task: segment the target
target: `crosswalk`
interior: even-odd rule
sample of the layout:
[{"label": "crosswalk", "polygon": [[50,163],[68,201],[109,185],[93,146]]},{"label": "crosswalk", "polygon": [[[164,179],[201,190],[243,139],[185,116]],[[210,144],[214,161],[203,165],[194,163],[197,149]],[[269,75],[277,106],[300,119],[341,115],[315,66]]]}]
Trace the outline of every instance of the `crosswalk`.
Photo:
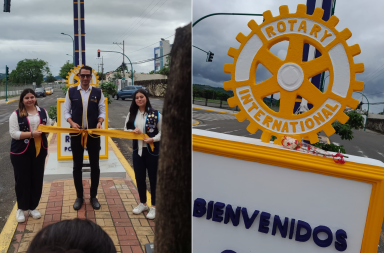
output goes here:
[{"label": "crosswalk", "polygon": [[227,120],[236,120],[236,119],[235,115],[226,114],[218,113],[193,113],[193,118],[197,120],[206,121],[210,121]]}]

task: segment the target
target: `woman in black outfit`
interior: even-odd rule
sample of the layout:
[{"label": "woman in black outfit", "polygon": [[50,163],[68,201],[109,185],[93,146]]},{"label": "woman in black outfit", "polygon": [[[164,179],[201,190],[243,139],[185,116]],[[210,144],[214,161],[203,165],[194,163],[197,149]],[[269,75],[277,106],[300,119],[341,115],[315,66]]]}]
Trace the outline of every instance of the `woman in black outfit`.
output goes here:
[{"label": "woman in black outfit", "polygon": [[[133,140],[133,163],[136,180],[141,203],[133,209],[133,214],[139,214],[149,209],[149,211],[146,217],[149,219],[155,219],[156,189],[157,171],[158,165],[159,143],[161,136],[161,114],[152,108],[147,93],[143,89],[139,89],[134,94],[132,103],[128,114],[126,120],[124,128],[127,131],[132,131],[138,134],[143,133],[148,135],[150,137],[143,140]],[[150,183],[151,193],[151,200],[152,206],[148,209],[146,194],[146,173],[147,169]],[[155,148],[153,152],[148,145],[154,143]]]}]

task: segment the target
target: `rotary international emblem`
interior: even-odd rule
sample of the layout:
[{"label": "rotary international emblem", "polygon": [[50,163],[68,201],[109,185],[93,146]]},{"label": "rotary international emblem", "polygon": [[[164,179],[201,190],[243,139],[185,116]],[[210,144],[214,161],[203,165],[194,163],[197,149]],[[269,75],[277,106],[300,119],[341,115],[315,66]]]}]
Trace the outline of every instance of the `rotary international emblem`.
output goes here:
[{"label": "rotary international emblem", "polygon": [[[364,63],[354,63],[353,56],[360,54],[360,49],[359,45],[348,46],[346,42],[352,35],[349,29],[345,29],[340,32],[335,29],[339,19],[334,15],[327,21],[322,20],[324,10],[317,7],[312,15],[306,14],[306,5],[298,5],[296,13],[289,13],[288,5],[279,7],[280,15],[273,18],[271,11],[267,11],[263,13],[265,21],[259,26],[253,19],[247,24],[252,31],[246,36],[240,32],[235,39],[242,44],[238,49],[230,48],[227,54],[235,59],[232,64],[225,64],[223,72],[231,74],[231,80],[224,82],[224,89],[233,91],[234,97],[227,99],[230,107],[238,106],[241,110],[236,116],[239,121],[249,120],[248,131],[253,134],[259,129],[263,131],[261,139],[264,142],[269,142],[272,135],[277,137],[276,142],[280,143],[283,136],[290,136],[297,139],[308,138],[312,144],[318,142],[317,132],[323,131],[330,137],[335,131],[331,124],[336,120],[344,124],[349,118],[343,111],[347,106],[354,109],[358,106],[358,101],[352,98],[353,91],[363,91],[364,82],[355,80],[355,73],[360,73],[364,71]],[[322,92],[310,82],[310,78],[329,70],[329,84],[327,90]],[[270,52],[270,47],[282,41],[289,41],[286,59],[282,60]],[[308,62],[302,61],[303,47],[305,43],[312,45],[320,52],[321,56]],[[303,97],[314,107],[302,114],[294,114],[294,105],[298,95]],[[263,98],[280,92],[280,104],[279,111],[273,111],[263,102]],[[272,73],[272,77],[256,85],[256,71],[258,64],[262,64]]]},{"label": "rotary international emblem", "polygon": [[[68,71],[68,75],[66,78],[67,85],[65,86],[72,87],[77,86],[80,84],[80,80],[78,76],[77,76],[79,72],[81,67],[85,65],[78,65],[78,66],[73,68],[69,73]],[[93,68],[92,71],[92,77],[90,85],[94,87],[98,87],[99,85],[99,78],[97,74]]]}]

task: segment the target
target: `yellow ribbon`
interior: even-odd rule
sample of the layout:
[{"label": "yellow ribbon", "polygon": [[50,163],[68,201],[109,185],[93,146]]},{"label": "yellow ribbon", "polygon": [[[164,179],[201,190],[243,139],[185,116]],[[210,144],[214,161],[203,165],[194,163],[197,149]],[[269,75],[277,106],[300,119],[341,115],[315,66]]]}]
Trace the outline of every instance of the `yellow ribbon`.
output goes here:
[{"label": "yellow ribbon", "polygon": [[[50,133],[67,133],[78,134],[74,136],[81,135],[81,145],[86,149],[87,143],[88,135],[93,138],[99,138],[91,135],[100,135],[117,138],[132,139],[139,140],[143,140],[150,137],[146,134],[137,134],[133,132],[124,131],[120,130],[100,129],[82,129],[66,128],[50,126],[43,125],[39,125],[37,130],[45,133],[49,132]],[[41,136],[35,137],[36,157],[38,156],[41,148]],[[154,143],[149,144],[152,151],[154,150]]]}]

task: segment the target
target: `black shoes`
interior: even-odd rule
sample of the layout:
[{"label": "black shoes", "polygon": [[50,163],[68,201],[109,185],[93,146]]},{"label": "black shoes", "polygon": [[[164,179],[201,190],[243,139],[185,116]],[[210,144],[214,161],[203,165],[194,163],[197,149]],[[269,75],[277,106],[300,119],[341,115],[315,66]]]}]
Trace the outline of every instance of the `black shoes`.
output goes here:
[{"label": "black shoes", "polygon": [[101,206],[100,205],[97,198],[91,198],[90,201],[93,208],[93,209],[98,210],[99,210]]},{"label": "black shoes", "polygon": [[83,202],[83,198],[77,198],[73,206],[74,210],[79,210],[82,206]]}]

